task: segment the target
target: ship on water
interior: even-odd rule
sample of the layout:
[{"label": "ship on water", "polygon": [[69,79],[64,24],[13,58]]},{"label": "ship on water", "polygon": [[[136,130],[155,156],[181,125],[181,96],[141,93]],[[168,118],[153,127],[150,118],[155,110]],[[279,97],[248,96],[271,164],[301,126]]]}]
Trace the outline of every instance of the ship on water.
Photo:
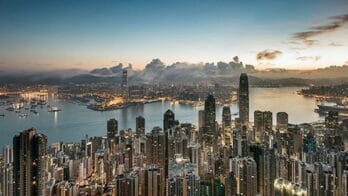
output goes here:
[{"label": "ship on water", "polygon": [[326,114],[330,111],[336,111],[340,113],[347,113],[348,115],[348,108],[347,106],[339,105],[318,105],[318,107],[315,111],[320,114]]},{"label": "ship on water", "polygon": [[58,107],[53,107],[52,105],[51,109],[48,110],[48,112],[58,112],[62,110],[57,108]]}]

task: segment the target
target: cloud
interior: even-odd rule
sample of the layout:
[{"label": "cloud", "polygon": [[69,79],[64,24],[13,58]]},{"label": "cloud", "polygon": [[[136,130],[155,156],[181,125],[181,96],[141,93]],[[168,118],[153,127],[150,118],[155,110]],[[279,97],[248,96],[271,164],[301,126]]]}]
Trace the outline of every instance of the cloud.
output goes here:
[{"label": "cloud", "polygon": [[297,41],[293,40],[289,40],[291,41],[283,41],[282,44],[285,44],[289,49],[297,51],[298,50],[304,50],[308,48],[306,47],[304,47],[302,43],[302,42]]},{"label": "cloud", "polygon": [[343,14],[345,15],[341,15],[330,17],[329,19],[332,21],[328,24],[315,26],[311,27],[308,31],[306,31],[295,33],[292,36],[293,39],[301,41],[305,44],[310,46],[316,43],[312,41],[317,41],[312,39],[313,37],[324,34],[333,32],[339,29],[348,23],[348,14]]},{"label": "cloud", "polygon": [[298,57],[295,59],[302,61],[316,61],[320,60],[321,57],[319,56],[300,56],[302,57]]},{"label": "cloud", "polygon": [[303,43],[308,46],[312,46],[317,44],[318,42],[318,40],[303,40]]},{"label": "cloud", "polygon": [[291,40],[289,41],[283,41],[282,43],[286,45],[300,45],[301,43],[297,41]]},{"label": "cloud", "polygon": [[335,47],[339,47],[343,46],[343,44],[335,42],[332,42],[328,45],[331,46]]},{"label": "cloud", "polygon": [[292,47],[289,49],[296,50],[294,51],[299,50],[304,50],[308,48],[302,47]]},{"label": "cloud", "polygon": [[267,49],[269,50],[264,50],[258,53],[257,54],[257,60],[273,60],[277,58],[278,56],[282,54],[282,52],[278,50],[271,50]]},{"label": "cloud", "polygon": [[149,63],[145,66],[145,70],[161,70],[165,68],[165,65],[161,60],[157,58],[158,59],[154,59]]},{"label": "cloud", "polygon": [[40,63],[35,65],[42,67],[48,66],[52,66],[55,64],[49,63]]},{"label": "cloud", "polygon": [[78,62],[73,64],[75,66],[79,66],[84,64],[82,62]]}]

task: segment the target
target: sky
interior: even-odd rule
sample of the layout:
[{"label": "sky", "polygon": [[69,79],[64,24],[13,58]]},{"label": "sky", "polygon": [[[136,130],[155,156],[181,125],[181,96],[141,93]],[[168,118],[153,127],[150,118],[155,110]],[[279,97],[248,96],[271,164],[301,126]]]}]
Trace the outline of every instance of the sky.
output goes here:
[{"label": "sky", "polygon": [[234,0],[186,0],[182,1],[170,0],[153,1],[139,0],[116,1],[104,0],[64,0],[36,1],[0,0],[0,69],[35,70],[68,69],[72,68],[89,69],[115,65],[119,63],[131,63],[134,67],[141,69],[154,58],[158,58],[167,64],[178,62],[200,63],[205,62],[232,61],[234,56],[239,56],[240,60],[247,64],[252,64],[261,69],[268,68],[308,69],[333,65],[342,65],[348,61],[348,0],[283,0],[279,1],[269,0],[240,1]]}]

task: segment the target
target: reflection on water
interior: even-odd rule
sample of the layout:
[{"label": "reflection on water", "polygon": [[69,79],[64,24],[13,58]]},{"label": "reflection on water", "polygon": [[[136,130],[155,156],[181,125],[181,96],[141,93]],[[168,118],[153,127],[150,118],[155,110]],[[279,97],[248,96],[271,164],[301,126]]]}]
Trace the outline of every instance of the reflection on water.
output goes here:
[{"label": "reflection on water", "polygon": [[[155,126],[163,126],[163,113],[168,109],[173,110],[177,119],[181,122],[190,122],[197,125],[198,119],[198,111],[204,107],[193,107],[188,105],[172,104],[169,102],[159,102],[143,105],[139,104],[122,110],[99,112],[93,111],[88,109],[84,106],[51,98],[48,100],[50,105],[57,107],[63,111],[52,113],[48,112],[46,107],[38,108],[39,115],[30,114],[27,118],[18,119],[15,113],[6,111],[4,107],[0,109],[0,113],[4,113],[6,116],[0,119],[0,148],[4,145],[12,143],[12,137],[21,130],[33,127],[37,128],[39,131],[47,135],[49,139],[49,143],[60,141],[78,141],[83,138],[87,133],[90,136],[103,136],[106,132],[106,121],[110,118],[116,118],[119,123],[119,129],[132,128],[134,131],[135,125],[135,118],[140,115],[144,116],[146,120],[146,130],[149,131]],[[299,88],[250,88],[250,117],[253,121],[253,113],[255,109],[264,110],[269,110],[275,113],[283,110],[289,114],[289,121],[293,123],[312,122],[321,118],[314,112],[317,102],[312,98],[308,98],[295,94]],[[221,122],[222,106],[217,106],[217,121]],[[232,115],[238,111],[237,104],[231,104],[231,109]]]},{"label": "reflection on water", "polygon": [[57,127],[58,123],[58,112],[53,112],[54,118],[54,127]]},{"label": "reflection on water", "polygon": [[[318,104],[315,99],[298,95],[296,92],[300,88],[270,88],[266,89],[258,88],[252,88],[250,92],[250,116],[253,121],[253,116],[252,112],[255,110],[268,110],[274,113],[281,111],[287,112],[289,115],[289,121],[293,123],[299,123],[316,121],[319,117],[317,113],[313,112],[317,104]],[[274,123],[275,121],[275,115],[274,115]]]}]

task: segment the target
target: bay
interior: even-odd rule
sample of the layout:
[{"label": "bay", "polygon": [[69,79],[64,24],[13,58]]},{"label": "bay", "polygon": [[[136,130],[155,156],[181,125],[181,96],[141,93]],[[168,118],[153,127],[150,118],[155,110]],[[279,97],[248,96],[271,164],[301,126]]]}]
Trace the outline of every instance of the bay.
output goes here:
[{"label": "bay", "polygon": [[[4,107],[0,108],[0,114],[5,114],[5,117],[0,117],[0,148],[7,144],[11,145],[13,136],[23,130],[33,127],[48,136],[49,144],[60,141],[69,142],[77,142],[84,138],[86,134],[89,136],[102,136],[106,134],[106,121],[111,118],[117,118],[119,125],[119,130],[128,128],[135,129],[135,118],[140,115],[144,116],[146,121],[146,132],[150,131],[155,126],[163,127],[163,114],[168,108],[174,111],[176,119],[182,122],[188,122],[198,125],[198,111],[204,108],[203,106],[195,107],[189,105],[177,104],[173,104],[170,102],[158,102],[146,104],[141,104],[118,110],[101,112],[89,110],[85,106],[67,101],[50,98],[49,104],[57,107],[63,111],[53,113],[48,111],[46,106],[37,109],[39,116],[26,111],[29,114],[27,118],[18,118],[15,112],[6,111]],[[297,124],[301,123],[317,121],[323,118],[313,111],[318,103],[314,98],[306,97],[295,93],[302,88],[289,87],[285,88],[250,88],[250,120],[253,121],[253,112],[256,110],[268,110],[273,112],[274,125],[276,121],[276,113],[281,111],[289,113],[289,122]],[[221,123],[222,110],[222,106],[217,106],[216,111],[217,121]],[[237,104],[230,104],[232,114],[237,113],[238,109]]]}]

